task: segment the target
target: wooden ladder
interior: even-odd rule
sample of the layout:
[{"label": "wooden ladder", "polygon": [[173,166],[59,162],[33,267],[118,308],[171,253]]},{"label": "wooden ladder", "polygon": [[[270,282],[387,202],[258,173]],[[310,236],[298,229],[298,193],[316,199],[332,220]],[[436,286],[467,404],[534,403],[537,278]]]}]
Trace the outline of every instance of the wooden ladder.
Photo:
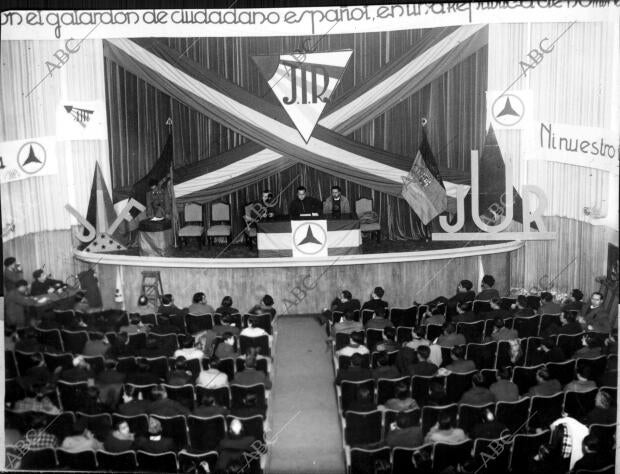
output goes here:
[{"label": "wooden ladder", "polygon": [[142,271],[142,275],[141,294],[144,295],[154,308],[158,308],[161,303],[161,298],[164,293],[160,273],[159,271]]}]

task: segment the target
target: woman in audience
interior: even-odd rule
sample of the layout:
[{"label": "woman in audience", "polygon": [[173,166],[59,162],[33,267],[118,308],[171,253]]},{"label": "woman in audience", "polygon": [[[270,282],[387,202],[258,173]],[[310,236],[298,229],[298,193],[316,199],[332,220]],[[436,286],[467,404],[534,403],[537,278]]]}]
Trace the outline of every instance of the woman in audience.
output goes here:
[{"label": "woman in audience", "polygon": [[104,441],[104,449],[109,452],[121,452],[133,449],[135,435],[131,432],[127,421],[123,420],[120,420],[114,423],[114,430],[110,432]]},{"label": "woman in audience", "polygon": [[273,308],[274,302],[273,298],[267,293],[259,302],[259,303],[251,308],[248,312],[250,314],[270,314],[272,319],[276,316],[276,310]]},{"label": "woman in audience", "polygon": [[93,433],[88,429],[86,421],[87,420],[81,419],[74,424],[72,436],[67,436],[63,441],[60,447],[65,450],[71,452],[78,452],[88,450],[92,450],[96,451],[103,448],[103,443],[96,439]]},{"label": "woman in audience", "polygon": [[607,424],[616,423],[616,407],[611,406],[613,402],[612,397],[609,393],[602,390],[599,390],[595,398],[595,407],[585,416],[585,422],[587,425],[596,424]]},{"label": "woman in audience", "polygon": [[399,382],[395,388],[395,397],[387,400],[384,405],[385,409],[400,411],[404,411],[411,410],[419,408],[417,402],[410,396],[409,389],[408,385],[404,382]]},{"label": "woman in audience", "polygon": [[453,427],[453,421],[449,413],[443,412],[439,416],[439,420],[429,431],[426,436],[424,442],[427,443],[439,443],[456,444],[469,439],[462,429]]},{"label": "woman in audience", "polygon": [[591,375],[591,370],[589,366],[581,363],[578,363],[576,369],[576,378],[572,381],[567,384],[564,388],[565,392],[571,391],[578,392],[587,392],[591,390],[596,388],[596,383],[590,379]]},{"label": "woman in audience", "polygon": [[225,296],[222,300],[221,305],[218,309],[217,307],[216,313],[217,313],[223,316],[225,315],[229,315],[239,313],[237,309],[232,306],[233,305],[233,301],[231,297],[229,296]]}]

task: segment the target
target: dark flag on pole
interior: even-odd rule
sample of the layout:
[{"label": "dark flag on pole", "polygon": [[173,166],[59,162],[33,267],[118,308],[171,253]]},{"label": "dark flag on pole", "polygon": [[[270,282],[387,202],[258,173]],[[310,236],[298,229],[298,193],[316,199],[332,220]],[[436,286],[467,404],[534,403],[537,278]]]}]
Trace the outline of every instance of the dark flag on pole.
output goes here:
[{"label": "dark flag on pole", "polygon": [[147,205],[147,194],[150,188],[149,183],[153,180],[162,183],[167,177],[170,178],[172,166],[173,166],[173,156],[172,135],[169,134],[166,142],[160,156],[151,169],[147,174],[133,185],[132,190],[132,197],[142,204]]}]

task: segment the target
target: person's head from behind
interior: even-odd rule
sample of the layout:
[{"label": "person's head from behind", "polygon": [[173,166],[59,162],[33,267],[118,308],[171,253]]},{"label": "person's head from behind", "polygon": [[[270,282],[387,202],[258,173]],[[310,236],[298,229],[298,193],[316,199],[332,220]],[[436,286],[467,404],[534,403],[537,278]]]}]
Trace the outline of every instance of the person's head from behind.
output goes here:
[{"label": "person's head from behind", "polygon": [[553,296],[551,293],[547,292],[542,292],[540,295],[541,302],[548,303],[552,302],[553,300]]},{"label": "person's head from behind", "polygon": [[582,442],[582,447],[584,454],[595,454],[599,452],[600,446],[600,442],[597,436],[592,434],[587,434],[589,435],[585,436]]},{"label": "person's head from behind", "polygon": [[304,200],[306,196],[306,188],[303,186],[299,186],[296,191],[297,197],[300,200]]},{"label": "person's head from behind", "polygon": [[495,283],[495,280],[493,276],[489,275],[484,275],[482,279],[482,287],[488,289],[493,287]]},{"label": "person's head from behind", "polygon": [[452,323],[446,323],[444,326],[444,334],[448,335],[452,334],[456,332],[456,326]]},{"label": "person's head from behind", "polygon": [[516,302],[517,307],[520,309],[524,309],[528,306],[527,303],[527,297],[524,295],[518,295]]},{"label": "person's head from behind", "polygon": [[353,346],[363,345],[364,341],[364,334],[361,332],[355,332],[350,335],[350,341]]},{"label": "person's head from behind", "polygon": [[470,291],[473,287],[473,283],[469,280],[461,280],[458,285],[457,290],[458,292],[462,292],[464,293]]},{"label": "person's head from behind", "polygon": [[148,421],[148,431],[149,435],[154,436],[161,436],[162,432],[162,427],[161,422],[157,419],[151,416],[149,416]]},{"label": "person's head from behind", "polygon": [[206,296],[203,292],[198,292],[193,295],[192,302],[195,304],[205,303]]},{"label": "person's head from behind", "polygon": [[371,392],[367,387],[363,386],[360,386],[356,394],[356,399],[361,402],[372,402],[372,396]]},{"label": "person's head from behind", "polygon": [[492,310],[499,310],[501,307],[501,299],[496,297],[495,297],[490,300],[490,306]]},{"label": "person's head from behind", "polygon": [[543,383],[548,381],[551,380],[551,376],[547,368],[540,368],[536,373],[536,377],[538,384]]},{"label": "person's head from behind", "polygon": [[229,333],[228,331],[223,333],[222,338],[224,342],[225,343],[232,346],[233,344],[234,346],[235,340],[234,336],[230,331]]},{"label": "person's head from behind", "polygon": [[409,390],[408,385],[404,382],[400,382],[396,385],[395,390],[395,397],[401,400],[405,400],[408,396],[409,394]]},{"label": "person's head from behind", "polygon": [[565,321],[561,321],[565,324],[572,324],[576,322],[578,317],[578,312],[574,310],[570,310],[563,313],[562,314],[562,319]]},{"label": "person's head from behind", "polygon": [[485,385],[485,381],[484,376],[479,372],[477,372],[473,375],[472,380],[472,386],[475,387],[484,387]]},{"label": "person's head from behind", "polygon": [[426,330],[424,326],[418,326],[413,329],[412,334],[413,338],[416,339],[421,339],[425,338]]},{"label": "person's head from behind", "polygon": [[376,308],[374,312],[374,317],[377,318],[384,318],[386,313],[385,308],[384,308],[380,306]]},{"label": "person's head from behind", "polygon": [[584,295],[582,291],[579,289],[573,289],[571,293],[571,298],[575,301],[582,301]]},{"label": "person's head from behind", "polygon": [[255,407],[258,405],[258,401],[257,396],[255,393],[246,393],[243,397],[241,401],[242,405],[245,407],[250,408]]},{"label": "person's head from behind", "polygon": [[204,395],[203,395],[200,401],[200,402],[203,407],[210,407],[215,406],[216,402],[215,397],[211,396],[213,395],[206,394]]},{"label": "person's head from behind", "polygon": [[611,395],[607,392],[602,390],[599,390],[596,395],[595,398],[595,406],[602,409],[606,409],[605,410],[610,408],[612,403],[612,399]]},{"label": "person's head from behind", "polygon": [[451,355],[453,360],[461,360],[465,358],[466,351],[466,347],[462,345],[458,345],[453,347],[451,351]]},{"label": "person's head from behind", "polygon": [[270,307],[274,305],[274,300],[272,296],[268,294],[266,294],[262,299],[262,304],[265,306]]},{"label": "person's head from behind", "polygon": [[162,297],[162,304],[165,306],[171,305],[173,301],[173,296],[170,294],[164,294]]},{"label": "person's head from behind", "polygon": [[138,300],[138,306],[145,307],[143,306],[147,306],[148,302],[148,300],[145,295],[141,295]]},{"label": "person's head from behind", "polygon": [[393,327],[386,327],[383,332],[383,334],[384,338],[388,341],[395,341],[396,335],[396,329]]},{"label": "person's head from behind", "polygon": [[443,412],[439,415],[438,420],[438,428],[441,430],[448,430],[452,428],[452,419],[449,413],[445,412]]},{"label": "person's head from behind", "polygon": [[351,292],[347,290],[343,290],[340,295],[340,299],[342,302],[346,302],[351,301],[352,297],[352,296]]},{"label": "person's head from behind", "polygon": [[396,418],[396,426],[400,429],[405,429],[411,427],[413,421],[412,417],[407,415],[407,413],[403,412],[399,412]]},{"label": "person's head from behind", "polygon": [[494,327],[498,330],[504,327],[504,319],[500,316],[496,316],[494,319]]},{"label": "person's head from behind", "polygon": [[350,361],[350,366],[353,367],[357,368],[361,368],[363,360],[362,354],[356,353],[351,356]]},{"label": "person's head from behind", "polygon": [[377,353],[376,358],[377,365],[380,367],[387,367],[389,364],[389,358],[386,351],[382,351]]},{"label": "person's head from behind", "polygon": [[384,290],[383,288],[378,286],[379,287],[375,287],[371,296],[372,297],[375,299],[381,299],[384,295]]},{"label": "person's head from behind", "polygon": [[175,370],[180,371],[185,371],[187,367],[187,362],[185,357],[181,356],[180,356],[175,359],[174,366]]},{"label": "person's head from behind", "polygon": [[232,307],[233,301],[231,297],[229,296],[225,296],[222,300],[221,302],[221,306],[225,308],[229,308]]},{"label": "person's head from behind", "polygon": [[339,199],[341,195],[341,190],[339,186],[337,185],[335,185],[331,187],[331,192],[332,198],[337,199]]},{"label": "person's head from behind", "polygon": [[497,371],[497,375],[498,379],[503,380],[510,380],[512,376],[512,371],[510,366],[503,366]]},{"label": "person's head from behind", "polygon": [[256,361],[257,361],[255,353],[251,352],[252,353],[247,354],[245,360],[245,368],[248,369],[256,369]]},{"label": "person's head from behind", "polygon": [[418,359],[419,357],[420,361],[427,361],[430,356],[430,347],[426,345],[422,345],[417,348]]}]

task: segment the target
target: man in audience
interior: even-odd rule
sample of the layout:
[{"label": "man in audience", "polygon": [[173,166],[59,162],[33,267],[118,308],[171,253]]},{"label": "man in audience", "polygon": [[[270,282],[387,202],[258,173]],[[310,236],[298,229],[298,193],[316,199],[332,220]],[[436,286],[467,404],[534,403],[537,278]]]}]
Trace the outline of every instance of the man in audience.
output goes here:
[{"label": "man in audience", "polygon": [[397,368],[393,365],[389,365],[389,358],[387,352],[383,351],[377,353],[376,359],[377,365],[376,369],[372,369],[372,374],[374,379],[377,380],[380,378],[386,379],[390,379],[399,378],[401,375]]},{"label": "man in audience", "polygon": [[270,314],[272,321],[276,314],[276,311],[274,307],[274,301],[272,296],[266,293],[261,299],[258,304],[254,305],[248,312],[249,314],[253,314],[257,315],[262,314]]},{"label": "man in audience", "polygon": [[161,299],[161,304],[158,309],[157,313],[164,315],[169,315],[182,314],[182,310],[175,305],[173,296],[170,294],[164,294]]},{"label": "man in audience", "polygon": [[342,195],[340,187],[334,184],[331,189],[331,196],[327,197],[323,203],[323,215],[330,217],[337,218],[344,214],[350,214],[351,210],[349,202],[346,196]]},{"label": "man in audience", "polygon": [[609,392],[599,390],[596,395],[595,400],[595,407],[585,416],[585,422],[587,425],[596,424],[609,424],[616,423],[616,407],[614,407],[612,397]]},{"label": "man in audience", "polygon": [[154,306],[150,304],[149,300],[143,295],[141,295],[138,300],[137,307],[133,313],[140,315],[155,314],[156,311]]},{"label": "man in audience", "polygon": [[602,351],[600,338],[593,334],[583,335],[581,343],[583,347],[577,350],[573,356],[575,358],[588,358],[588,359],[600,357],[602,355]]},{"label": "man in audience", "polygon": [[597,471],[606,467],[614,464],[613,456],[610,456],[609,453],[602,452],[600,440],[594,434],[589,434],[582,440],[582,448],[583,456],[575,462],[572,472],[588,471],[589,472]]},{"label": "man in audience", "polygon": [[374,311],[378,308],[383,308],[384,310],[388,308],[388,303],[382,300],[382,298],[384,295],[384,289],[381,287],[375,287],[373,291],[370,296],[370,300],[366,302],[362,305],[362,310],[369,309]]},{"label": "man in audience", "polygon": [[23,327],[28,325],[30,321],[26,321],[27,308],[36,302],[34,299],[26,296],[28,285],[25,280],[18,280],[15,284],[14,288],[6,293],[4,303],[6,324],[15,327]]},{"label": "man in audience", "polygon": [[443,305],[439,306],[431,309],[430,306],[424,315],[424,317],[421,323],[423,325],[444,325],[445,321],[446,321],[445,316],[445,309]]},{"label": "man in audience", "polygon": [[555,338],[549,337],[542,340],[541,344],[533,354],[531,354],[528,364],[532,365],[545,364],[551,362],[562,362],[566,360],[565,354],[561,347],[558,347],[555,341]]},{"label": "man in audience", "polygon": [[124,394],[123,397],[123,403],[119,404],[117,410],[118,413],[124,416],[134,416],[148,413],[150,407],[151,401],[142,398],[142,394],[139,389],[134,389],[134,390]]},{"label": "man in audience", "polygon": [[457,303],[456,308],[456,315],[452,317],[452,322],[455,323],[463,322],[467,323],[479,321],[480,316],[472,311],[473,303],[470,301],[466,301],[461,303]]},{"label": "man in audience", "polygon": [[453,421],[449,413],[443,411],[439,416],[438,422],[430,429],[425,438],[424,443],[439,443],[456,444],[469,439],[462,429],[453,427]]},{"label": "man in audience", "polygon": [[466,346],[461,345],[452,347],[451,353],[452,363],[445,367],[447,370],[453,373],[465,373],[477,370],[476,369],[475,361],[465,360]]},{"label": "man in audience", "polygon": [[225,314],[220,319],[220,324],[216,324],[213,328],[214,333],[218,336],[222,336],[226,333],[230,333],[234,336],[240,336],[240,330],[235,324],[235,318],[229,314]]},{"label": "man in audience", "polygon": [[179,356],[175,358],[172,369],[167,376],[167,384],[174,386],[181,386],[192,383],[192,372],[188,368],[187,364],[187,360],[183,356]]},{"label": "man in audience", "polygon": [[4,282],[5,294],[12,290],[16,288],[16,283],[21,280],[23,280],[23,272],[21,266],[14,257],[7,257],[4,261]]},{"label": "man in audience", "polygon": [[534,310],[528,306],[527,299],[526,295],[519,295],[515,303],[511,307],[513,311],[513,316],[518,317],[529,317],[534,315]]},{"label": "man in audience", "polygon": [[576,311],[581,312],[583,306],[583,302],[582,300],[584,295],[582,291],[578,289],[573,289],[570,296],[567,301],[562,308],[563,312],[575,310]]},{"label": "man in audience", "polygon": [[257,354],[256,348],[252,348],[246,356],[244,369],[236,374],[234,383],[240,385],[249,386],[260,383],[264,384],[267,390],[271,389],[272,383],[268,376],[261,370],[256,370],[256,358]]},{"label": "man in audience", "polygon": [[354,354],[367,354],[371,351],[364,345],[364,337],[363,333],[356,333],[351,333],[349,344],[336,352],[337,356],[351,356]]},{"label": "man in audience", "polygon": [[383,340],[376,345],[375,351],[380,351],[391,352],[399,350],[400,348],[399,344],[396,341],[396,330],[393,326],[389,326],[384,329],[383,334]]},{"label": "man in audience", "polygon": [[49,278],[50,275],[45,275],[43,269],[37,269],[33,274],[33,281],[31,285],[30,292],[31,296],[35,296],[42,295],[55,291],[56,288],[60,288],[64,285],[62,281]]},{"label": "man in audience", "polygon": [[333,300],[329,308],[323,308],[322,313],[314,318],[322,325],[327,325],[326,328],[327,335],[329,336],[329,323],[332,321],[332,312],[340,312],[344,314],[348,312],[352,313],[357,309],[357,305],[352,300],[352,296],[351,292],[347,290],[343,290],[338,297]]},{"label": "man in audience", "polygon": [[385,317],[386,313],[385,308],[379,307],[375,309],[374,314],[372,318],[366,322],[366,329],[383,329],[389,327],[394,327],[393,323]]},{"label": "man in audience", "polygon": [[503,319],[511,318],[512,314],[508,311],[501,308],[501,298],[496,297],[491,299],[489,303],[490,305],[491,311],[481,314],[480,316],[487,320],[493,320],[497,317],[501,317]]},{"label": "man in audience", "polygon": [[332,338],[338,333],[350,334],[354,332],[363,332],[364,328],[362,322],[353,320],[354,316],[352,311],[347,311],[343,316],[341,321],[335,323],[332,327]]},{"label": "man in audience", "polygon": [[491,340],[499,342],[500,341],[518,339],[518,334],[516,330],[507,328],[502,317],[498,316],[494,320],[494,327],[493,331],[491,335]]},{"label": "man in audience", "polygon": [[496,402],[495,395],[486,387],[483,375],[478,372],[472,376],[472,388],[465,392],[462,396],[459,402],[461,404],[465,404],[477,406]]},{"label": "man in audience", "polygon": [[229,410],[225,407],[217,404],[215,398],[211,395],[204,394],[200,400],[200,405],[195,408],[192,413],[193,415],[201,417],[210,417],[219,415],[226,416],[229,414]]},{"label": "man in audience", "polygon": [[576,379],[565,385],[564,390],[566,392],[570,391],[577,392],[587,392],[597,387],[594,381],[590,380],[591,374],[591,370],[589,366],[582,363],[578,363],[576,369]]},{"label": "man in audience", "polygon": [[182,348],[175,351],[174,356],[175,358],[182,357],[186,360],[195,359],[202,359],[205,355],[203,351],[196,347],[196,343],[194,337],[187,335],[182,338]]},{"label": "man in audience", "polygon": [[166,391],[162,388],[155,388],[152,392],[152,397],[154,401],[151,403],[148,409],[148,413],[151,414],[166,417],[189,414],[190,410],[185,406],[175,400],[169,399]]},{"label": "man in audience", "polygon": [[63,381],[70,382],[85,382],[90,379],[94,379],[94,373],[91,369],[90,365],[86,362],[83,356],[78,356],[73,359],[73,368],[63,370],[60,375],[59,379]]},{"label": "man in audience", "polygon": [[510,434],[505,424],[496,420],[493,412],[487,408],[484,411],[481,421],[472,426],[471,433],[472,438],[497,439],[501,438],[503,434]]},{"label": "man in audience", "polygon": [[95,382],[100,391],[100,397],[102,402],[110,409],[115,409],[118,403],[122,389],[123,384],[126,379],[126,374],[117,370],[117,361],[110,359],[104,361],[104,369],[96,375]]},{"label": "man in audience", "polygon": [[231,297],[227,295],[222,299],[220,307],[217,308],[216,312],[222,316],[228,315],[235,314],[239,313],[238,309],[233,307],[233,301]]},{"label": "man in audience", "polygon": [[385,441],[386,445],[392,448],[398,447],[409,448],[414,448],[423,444],[423,434],[420,426],[412,424],[412,418],[405,413],[399,413],[396,418],[396,422],[392,424],[389,431],[386,436]]},{"label": "man in audience", "polygon": [[601,292],[593,292],[589,304],[584,307],[581,314],[584,321],[583,325],[584,330],[602,333],[609,333],[611,327],[608,313],[604,311],[602,304],[603,302],[603,297]]},{"label": "man in audience", "polygon": [[215,312],[212,306],[208,305],[206,301],[206,295],[202,292],[198,292],[193,295],[192,302],[188,309],[188,313],[194,315],[201,315],[212,314]]},{"label": "man in audience", "polygon": [[404,346],[415,350],[420,346],[424,345],[429,346],[431,342],[425,337],[426,329],[422,326],[418,326],[412,330],[412,340],[406,343]]},{"label": "man in audience", "polygon": [[362,367],[362,358],[361,354],[353,354],[350,359],[350,366],[346,369],[339,368],[335,383],[339,385],[343,381],[359,381],[373,378],[372,372],[367,368]]},{"label": "man in audience", "polygon": [[384,405],[384,409],[399,411],[406,411],[415,409],[419,408],[416,400],[411,397],[408,384],[405,382],[399,382],[395,388],[395,397],[387,400]]},{"label": "man in audience", "polygon": [[520,400],[518,387],[515,383],[511,381],[511,368],[507,366],[499,369],[497,373],[498,380],[489,387],[490,391],[494,394],[497,401],[511,402]]},{"label": "man in audience", "polygon": [[499,292],[493,287],[495,284],[495,280],[493,276],[489,275],[484,275],[482,279],[481,285],[482,291],[476,296],[476,300],[482,300],[487,301],[493,299],[491,298],[500,297]]},{"label": "man in audience", "polygon": [[368,412],[373,411],[377,409],[377,405],[374,403],[373,394],[367,387],[361,385],[358,389],[356,393],[355,399],[350,402],[346,410],[347,411],[364,412]]},{"label": "man in audience", "polygon": [[542,292],[540,296],[541,300],[541,305],[538,310],[538,314],[558,314],[562,312],[562,307],[558,304],[553,301],[553,295],[548,292]]},{"label": "man in audience", "polygon": [[218,344],[214,354],[217,359],[235,358],[239,355],[235,348],[235,338],[231,332],[225,332],[222,336],[223,341]]},{"label": "man in audience", "polygon": [[157,384],[161,382],[160,378],[156,373],[151,372],[149,364],[143,360],[137,360],[135,370],[128,372],[126,378],[126,382],[136,385],[144,385]]},{"label": "man in audience", "polygon": [[560,383],[557,379],[552,378],[547,368],[542,368],[537,371],[536,375],[537,385],[531,387],[527,395],[530,396],[538,395],[543,396],[548,396],[553,395],[561,391],[562,387]]},{"label": "man in audience", "polygon": [[452,303],[455,305],[459,303],[469,302],[473,302],[476,296],[473,290],[473,283],[469,280],[461,280],[457,287],[457,291],[455,295],[448,299],[448,303]]},{"label": "man in audience", "polygon": [[456,332],[456,326],[452,323],[447,323],[444,327],[443,334],[438,338],[437,342],[438,346],[451,348],[458,345],[466,345],[466,340],[463,335]]},{"label": "man in audience", "polygon": [[211,366],[211,365],[207,359],[202,359],[202,369],[196,380],[196,385],[211,389],[214,389],[227,386],[228,384],[228,378],[227,374],[220,371],[216,368]]},{"label": "man in audience", "polygon": [[81,419],[74,424],[72,436],[67,436],[63,441],[60,447],[61,448],[67,451],[75,453],[90,450],[96,451],[103,448],[103,443],[96,439],[93,433],[89,430],[85,419]]},{"label": "man in audience", "polygon": [[[243,459],[243,452],[252,452],[252,447],[255,440],[253,436],[246,436],[242,422],[237,418],[233,418],[228,425],[228,431],[226,435],[220,442],[217,449],[219,454],[216,466],[216,472],[234,472],[230,470],[225,471],[233,461],[241,461],[242,465],[245,465],[245,459]],[[243,466],[241,469],[235,472],[243,472]]]},{"label": "man in audience", "polygon": [[177,448],[173,439],[169,437],[162,436],[162,429],[161,422],[149,415],[148,424],[148,437],[141,436],[136,439],[134,445],[136,450],[142,450],[154,454],[167,452],[168,451],[176,451]]},{"label": "man in audience", "polygon": [[584,331],[581,325],[577,320],[578,319],[578,315],[577,311],[573,310],[569,310],[564,312],[561,317],[562,326],[558,330],[558,334],[578,334]]},{"label": "man in audience", "polygon": [[131,431],[128,423],[124,420],[119,420],[114,423],[114,429],[107,436],[104,441],[104,449],[109,452],[113,452],[113,453],[126,451],[134,449],[133,448],[135,436]]},{"label": "man in audience", "polygon": [[438,370],[438,366],[428,361],[431,352],[429,346],[420,346],[417,350],[418,362],[410,366],[408,370],[409,375],[414,375],[431,376],[436,374]]}]

